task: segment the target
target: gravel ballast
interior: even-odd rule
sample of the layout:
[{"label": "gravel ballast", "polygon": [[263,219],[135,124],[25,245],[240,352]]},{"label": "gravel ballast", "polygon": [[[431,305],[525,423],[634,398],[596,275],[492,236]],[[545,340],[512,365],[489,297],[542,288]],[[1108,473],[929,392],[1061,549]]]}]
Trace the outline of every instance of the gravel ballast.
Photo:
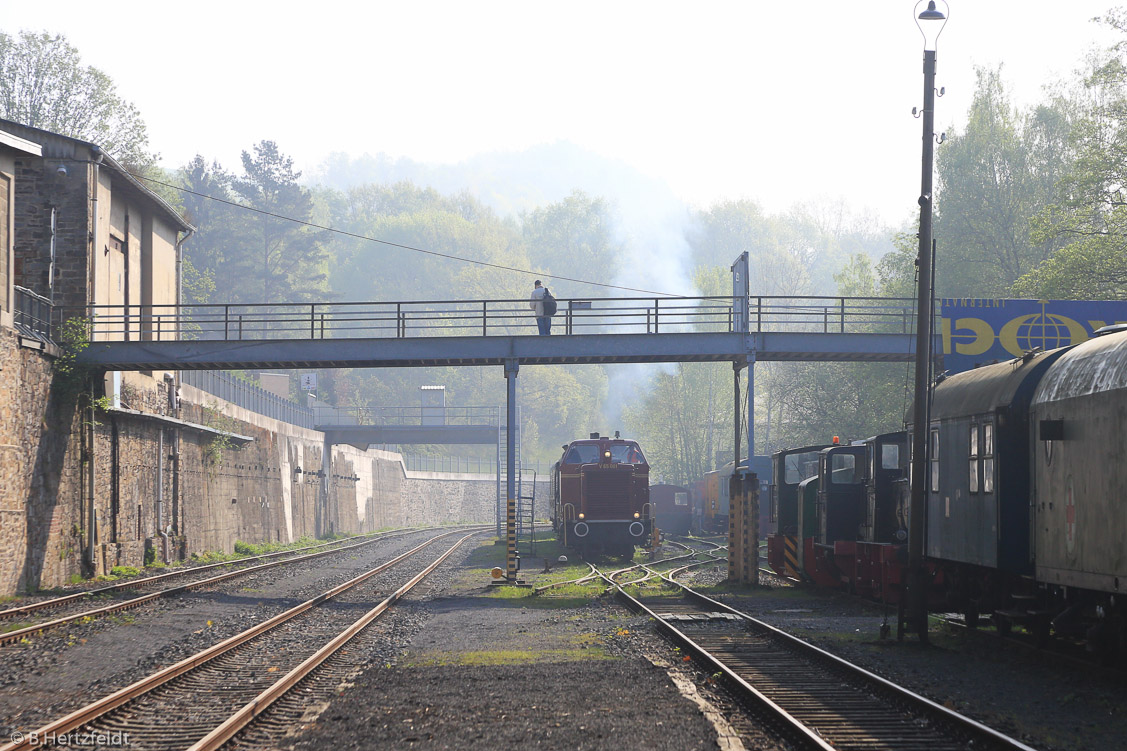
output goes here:
[{"label": "gravel ballast", "polygon": [[[505,550],[480,533],[345,649],[347,670],[322,679],[320,689],[307,688],[289,708],[270,709],[258,728],[235,740],[235,748],[381,748],[712,749],[779,749],[781,744],[754,719],[749,720],[719,685],[653,631],[651,622],[624,609],[614,598],[568,589],[528,598],[528,590],[489,586],[487,570],[503,560]],[[1024,649],[944,628],[934,629],[930,648],[879,637],[883,610],[849,596],[800,590],[764,579],[764,587],[715,592],[719,599],[1044,751],[1120,748],[1127,733],[1127,689],[1121,676],[1042,660]],[[379,552],[292,570],[283,567],[266,576],[180,597],[133,613],[131,621],[95,622],[41,637],[25,647],[7,652],[0,675],[0,714],[12,730],[31,728],[251,625],[431,536],[421,535],[378,547]],[[525,557],[526,578],[533,584],[544,582],[543,559]],[[706,587],[724,579],[722,564],[693,574]]]}]

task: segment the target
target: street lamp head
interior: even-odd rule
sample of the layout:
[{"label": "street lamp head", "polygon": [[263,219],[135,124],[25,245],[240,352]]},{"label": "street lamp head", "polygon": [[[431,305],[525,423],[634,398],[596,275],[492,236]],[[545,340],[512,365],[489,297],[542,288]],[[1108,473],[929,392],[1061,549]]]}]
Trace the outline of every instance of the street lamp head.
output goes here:
[{"label": "street lamp head", "polygon": [[945,20],[946,18],[942,11],[936,10],[936,4],[934,0],[930,0],[927,9],[922,12],[918,15],[918,20]]},{"label": "street lamp head", "polygon": [[923,11],[919,10],[925,0],[920,0],[915,7],[917,25],[920,29],[925,41],[925,50],[935,50],[938,37],[948,19],[949,7],[944,0],[939,0],[943,9],[937,9],[936,0],[927,0],[927,6]]}]

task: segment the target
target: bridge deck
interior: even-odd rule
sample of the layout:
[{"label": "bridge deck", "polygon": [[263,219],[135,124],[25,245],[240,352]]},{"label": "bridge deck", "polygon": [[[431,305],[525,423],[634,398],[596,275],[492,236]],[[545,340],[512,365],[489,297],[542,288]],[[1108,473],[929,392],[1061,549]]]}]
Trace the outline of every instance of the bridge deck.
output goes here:
[{"label": "bridge deck", "polygon": [[502,365],[511,359],[525,365],[740,361],[750,356],[760,361],[852,361],[897,362],[913,360],[914,338],[911,334],[815,333],[742,333],[599,334],[548,336],[435,337],[394,339],[329,339],[236,341],[94,342],[78,358],[83,364],[109,370],[191,370],[413,367]]}]

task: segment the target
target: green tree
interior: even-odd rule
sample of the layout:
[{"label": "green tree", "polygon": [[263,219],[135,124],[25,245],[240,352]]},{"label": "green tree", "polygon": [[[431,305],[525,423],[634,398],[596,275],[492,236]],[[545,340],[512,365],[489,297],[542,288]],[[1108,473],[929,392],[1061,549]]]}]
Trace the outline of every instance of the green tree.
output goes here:
[{"label": "green tree", "polygon": [[[1127,293],[1127,119],[1127,40],[1122,40],[1108,50],[1090,57],[1083,85],[1076,90],[1078,116],[1072,129],[1071,147],[1076,155],[1063,179],[1059,200],[1040,214],[1035,223],[1036,236],[1059,243],[1065,247],[1015,282],[1012,290],[1017,294],[1055,298],[1120,299]],[[1105,25],[1127,35],[1127,9],[1110,12],[1102,21]]]},{"label": "green tree", "polygon": [[[901,428],[908,403],[906,388],[911,371],[903,364],[857,363],[769,363],[763,370],[762,387],[765,391],[762,437],[767,452],[786,447],[829,442],[834,435],[847,439],[860,439]],[[886,296],[884,274],[875,270],[869,256],[858,252],[835,276],[838,294],[845,296]],[[901,236],[902,247],[906,246],[908,237]]]},{"label": "green tree", "polygon": [[535,267],[548,269],[552,274],[579,279],[613,280],[621,269],[622,244],[615,240],[610,206],[605,199],[591,196],[577,189],[561,201],[526,212],[521,218],[522,235],[531,262]]},{"label": "green tree", "polygon": [[947,142],[938,150],[935,231],[937,240],[936,283],[940,294],[947,296],[1003,296],[1015,280],[1046,259],[1060,246],[1051,237],[1031,234],[1031,219],[1053,201],[1069,158],[1068,139],[1071,125],[1066,102],[1059,96],[1024,113],[1013,107],[1001,77],[1001,69],[978,69],[975,95],[964,134],[949,132]]},{"label": "green tree", "polygon": [[243,301],[294,302],[309,300],[324,300],[327,295],[327,271],[325,267],[327,232],[312,229],[299,223],[312,221],[314,208],[311,192],[297,183],[302,173],[294,171],[292,158],[282,154],[275,142],[263,140],[253,147],[253,153],[242,152],[243,175],[230,179],[231,189],[251,211],[242,212],[236,228],[242,246],[240,255],[229,259],[235,263],[224,270],[236,278]]},{"label": "green tree", "polygon": [[96,68],[83,65],[78,51],[63,36],[22,31],[16,37],[0,32],[0,117],[24,124],[97,144],[131,170],[142,171],[156,163],[157,155],[148,151],[147,129],[136,107],[119,96],[110,77]]},{"label": "green tree", "polygon": [[213,301],[232,302],[237,282],[226,271],[227,265],[236,251],[231,245],[231,226],[236,223],[235,212],[241,210],[225,202],[234,200],[229,190],[230,177],[218,163],[209,164],[199,154],[178,174],[178,182],[185,190],[182,194],[185,217],[197,229],[184,247],[184,303],[199,304]]},{"label": "green tree", "polygon": [[731,365],[708,363],[679,363],[669,368],[657,371],[636,400],[623,409],[623,421],[632,436],[645,436],[644,447],[653,473],[674,484],[687,483],[731,459],[733,434],[733,381]]}]

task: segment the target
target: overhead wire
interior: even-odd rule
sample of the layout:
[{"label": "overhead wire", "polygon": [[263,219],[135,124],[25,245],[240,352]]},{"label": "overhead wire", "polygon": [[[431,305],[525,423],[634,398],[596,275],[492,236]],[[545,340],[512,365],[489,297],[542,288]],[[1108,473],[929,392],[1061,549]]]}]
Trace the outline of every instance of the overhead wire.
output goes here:
[{"label": "overhead wire", "polygon": [[237,208],[242,209],[285,221],[353,238],[410,251],[506,271],[561,281],[566,281],[612,289],[677,298],[682,298],[686,295],[630,287],[557,275],[546,272],[519,268],[453,255],[393,242],[275,213],[229,200],[213,196],[143,175],[134,175],[140,179],[172,189]]}]

